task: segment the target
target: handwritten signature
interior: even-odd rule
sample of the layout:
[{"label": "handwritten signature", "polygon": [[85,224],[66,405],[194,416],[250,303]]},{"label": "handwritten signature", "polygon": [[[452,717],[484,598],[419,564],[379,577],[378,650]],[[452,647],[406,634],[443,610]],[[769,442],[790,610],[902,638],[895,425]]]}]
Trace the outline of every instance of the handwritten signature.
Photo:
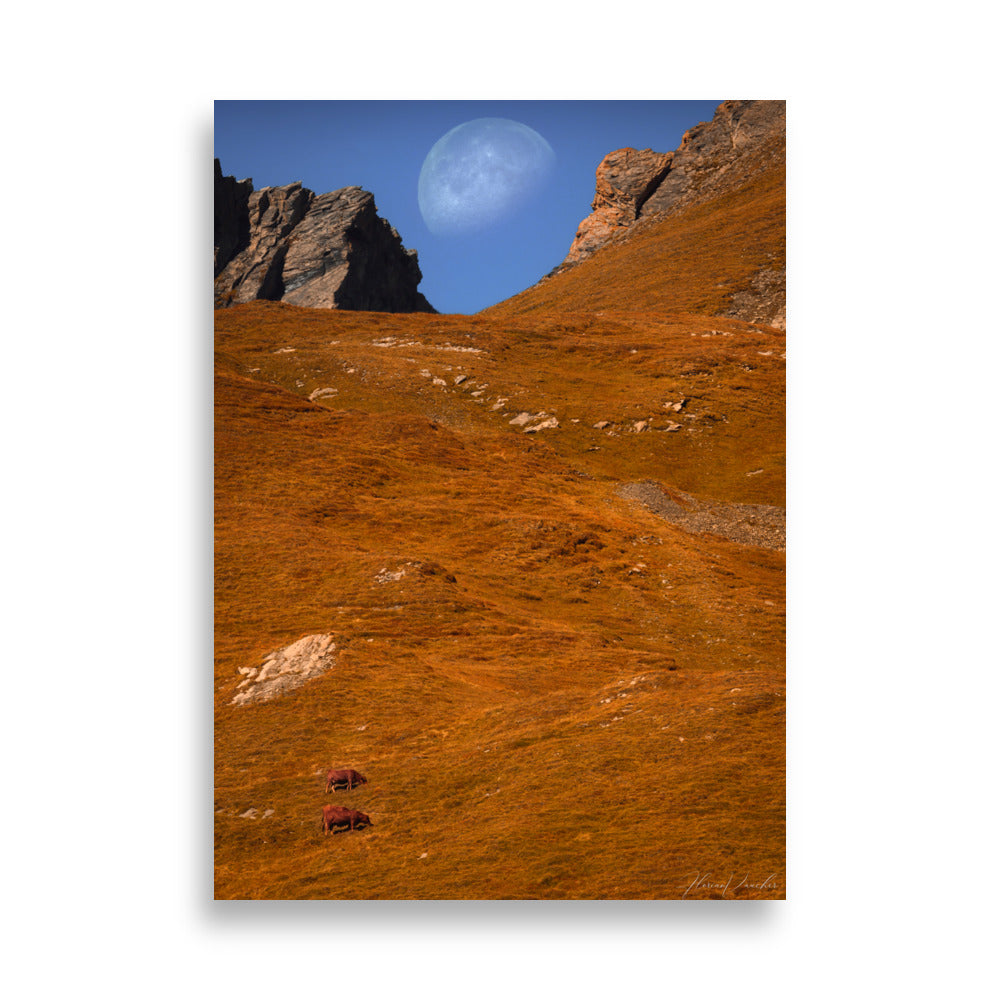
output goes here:
[{"label": "handwritten signature", "polygon": [[727,892],[735,892],[742,888],[774,891],[778,889],[777,874],[768,875],[764,880],[752,882],[748,874],[737,882],[735,874],[731,873],[725,881],[713,881],[713,877],[718,879],[722,876],[714,876],[712,872],[707,873],[697,873],[694,879],[686,888],[682,898],[686,898],[689,892],[700,889],[719,890],[724,899]]}]

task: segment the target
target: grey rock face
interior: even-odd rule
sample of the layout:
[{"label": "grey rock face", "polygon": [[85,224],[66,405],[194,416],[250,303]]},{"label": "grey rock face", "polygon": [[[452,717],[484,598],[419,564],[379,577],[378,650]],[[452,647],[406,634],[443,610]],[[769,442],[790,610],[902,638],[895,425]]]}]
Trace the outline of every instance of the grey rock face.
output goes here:
[{"label": "grey rock face", "polygon": [[373,194],[353,186],[318,196],[298,183],[252,191],[252,182],[222,177],[220,163],[216,159],[216,246],[215,307],[219,308],[256,299],[280,300],[307,307],[398,312],[436,312],[416,288],[422,278],[415,251],[405,249],[397,231],[377,215]]},{"label": "grey rock face", "polygon": [[701,124],[687,131],[673,157],[669,171],[655,191],[646,200],[639,213],[640,217],[667,214],[681,207],[704,200],[740,184],[760,169],[785,161],[785,101],[725,101],[718,107],[711,122]]},{"label": "grey rock face", "polygon": [[288,236],[305,215],[312,196],[297,183],[279,188],[267,188],[251,193],[248,200],[248,243],[230,261],[215,279],[215,305],[219,307],[261,299],[278,300],[283,297],[284,285],[282,276],[284,260],[288,250]]}]

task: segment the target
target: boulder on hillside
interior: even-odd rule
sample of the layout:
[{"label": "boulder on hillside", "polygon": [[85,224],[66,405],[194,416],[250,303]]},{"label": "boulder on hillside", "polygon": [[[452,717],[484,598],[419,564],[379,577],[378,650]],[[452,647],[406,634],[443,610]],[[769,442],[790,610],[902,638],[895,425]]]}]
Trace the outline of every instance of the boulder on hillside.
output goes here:
[{"label": "boulder on hillside", "polygon": [[318,196],[298,183],[252,191],[252,180],[239,181],[222,175],[219,161],[215,160],[215,307],[220,308],[257,299],[280,300],[307,307],[394,312],[436,312],[417,288],[421,278],[416,251],[405,248],[397,231],[377,213],[373,194],[353,186]]}]

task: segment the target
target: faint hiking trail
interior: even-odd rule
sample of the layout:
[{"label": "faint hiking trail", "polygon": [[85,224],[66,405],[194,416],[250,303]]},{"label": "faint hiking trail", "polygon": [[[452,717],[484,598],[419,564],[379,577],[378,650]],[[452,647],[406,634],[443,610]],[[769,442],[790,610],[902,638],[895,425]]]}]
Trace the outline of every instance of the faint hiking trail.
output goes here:
[{"label": "faint hiking trail", "polygon": [[680,502],[668,495],[653,481],[623,484],[615,489],[619,496],[642,503],[647,509],[691,533],[707,532],[722,536],[739,544],[756,546],[779,551],[785,550],[785,508],[775,506],[702,501],[678,490],[670,491]]}]

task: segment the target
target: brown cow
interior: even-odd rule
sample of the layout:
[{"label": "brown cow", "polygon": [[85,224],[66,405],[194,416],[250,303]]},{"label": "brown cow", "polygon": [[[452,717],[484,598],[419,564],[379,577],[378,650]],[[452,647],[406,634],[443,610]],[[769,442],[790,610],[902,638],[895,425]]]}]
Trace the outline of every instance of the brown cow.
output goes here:
[{"label": "brown cow", "polygon": [[327,835],[335,827],[347,826],[351,831],[373,825],[371,820],[367,815],[359,811],[333,805],[323,806],[322,828]]},{"label": "brown cow", "polygon": [[367,783],[367,779],[357,771],[352,769],[332,769],[327,772],[327,778],[326,791],[330,792],[334,787],[346,785],[347,789],[351,789],[362,784]]}]

